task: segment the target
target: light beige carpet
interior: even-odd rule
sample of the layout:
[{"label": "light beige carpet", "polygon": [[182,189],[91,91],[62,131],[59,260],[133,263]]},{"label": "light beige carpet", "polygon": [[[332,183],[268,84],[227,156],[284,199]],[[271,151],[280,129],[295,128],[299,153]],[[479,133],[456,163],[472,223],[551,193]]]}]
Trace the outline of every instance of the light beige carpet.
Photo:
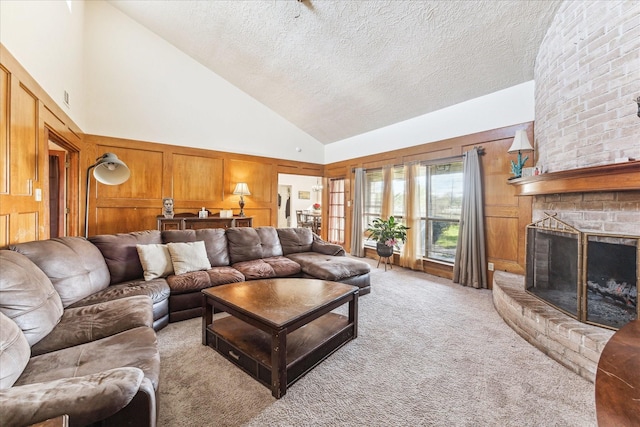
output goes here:
[{"label": "light beige carpet", "polygon": [[393,266],[393,270],[376,269],[374,261],[368,260],[372,266],[372,293],[359,299],[359,337],[335,353],[292,386],[281,400],[274,399],[268,389],[201,343],[201,320],[195,319],[171,324],[158,333],[161,361],[158,426],[414,426],[595,426],[594,386],[549,358],[525,341],[506,325],[493,308],[490,291],[466,288],[446,280]]}]

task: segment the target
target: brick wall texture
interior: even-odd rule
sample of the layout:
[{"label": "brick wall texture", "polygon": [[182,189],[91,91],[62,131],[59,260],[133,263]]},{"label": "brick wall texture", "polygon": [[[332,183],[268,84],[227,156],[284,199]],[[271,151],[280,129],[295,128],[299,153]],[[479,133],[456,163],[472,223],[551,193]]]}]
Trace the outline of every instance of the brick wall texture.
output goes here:
[{"label": "brick wall texture", "polygon": [[600,0],[596,1],[565,1],[559,9],[540,47],[534,71],[535,81],[535,143],[537,164],[544,172],[553,172],[583,167],[610,164],[620,157],[640,159],[640,120],[635,99],[640,96],[640,0]]},{"label": "brick wall texture", "polygon": [[[540,47],[535,66],[535,131],[536,165],[546,172],[554,172],[584,167],[615,163],[615,158],[626,157],[640,160],[640,119],[635,99],[640,96],[640,0],[599,0],[595,1],[565,1],[559,9]],[[558,218],[581,230],[640,236],[640,191],[536,196],[533,203],[533,221],[541,219],[545,212],[558,213]]]}]

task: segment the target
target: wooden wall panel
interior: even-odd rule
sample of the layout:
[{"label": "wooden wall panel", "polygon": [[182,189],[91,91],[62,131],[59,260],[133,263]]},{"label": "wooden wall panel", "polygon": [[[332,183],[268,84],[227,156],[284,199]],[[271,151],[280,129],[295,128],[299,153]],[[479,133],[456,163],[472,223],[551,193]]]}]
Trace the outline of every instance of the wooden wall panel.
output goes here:
[{"label": "wooden wall panel", "polygon": [[[272,213],[271,209],[265,208],[255,208],[247,209],[245,205],[245,215],[248,216],[253,217],[253,227],[268,226],[272,226]],[[237,215],[237,211],[235,208],[234,211]]]},{"label": "wooden wall panel", "polygon": [[11,125],[9,147],[11,177],[10,186],[10,193],[15,196],[32,196],[34,182],[38,179],[37,169],[38,165],[38,100],[15,79],[11,79],[11,98],[10,121]]},{"label": "wooden wall panel", "polygon": [[9,194],[9,175],[10,167],[9,163],[10,159],[8,142],[9,138],[9,99],[9,74],[7,70],[0,66],[0,194]]},{"label": "wooden wall panel", "polygon": [[40,228],[38,211],[32,212],[22,212],[16,215],[14,215],[16,223],[16,227],[19,231],[17,236],[12,236],[12,243],[16,243],[27,242],[35,240],[39,240],[39,228]]},{"label": "wooden wall panel", "polygon": [[159,208],[139,208],[135,207],[131,208],[115,207],[101,207],[96,210],[96,222],[95,231],[89,235],[100,234],[104,234],[125,233],[134,231],[149,230],[157,229],[157,217]]},{"label": "wooden wall panel", "polygon": [[172,171],[173,187],[172,195],[175,199],[202,202],[217,202],[218,204],[223,201],[224,169],[224,159],[190,155],[174,154]]},{"label": "wooden wall panel", "polygon": [[237,205],[239,197],[232,194],[236,184],[239,182],[246,182],[252,195],[244,197],[247,208],[256,203],[269,203],[273,202],[275,194],[272,194],[274,170],[272,164],[254,161],[231,159],[228,162],[227,178],[228,182],[225,197],[231,197]]},{"label": "wooden wall panel", "polygon": [[517,263],[518,247],[518,237],[519,233],[518,226],[518,217],[513,218],[487,217],[485,221],[487,253],[494,255],[492,257],[494,262],[498,260],[507,261]]},{"label": "wooden wall panel", "polygon": [[163,153],[159,151],[108,146],[97,146],[98,157],[107,152],[113,153],[126,163],[132,173],[129,180],[122,184],[118,185],[106,185],[97,183],[93,176],[91,186],[95,185],[96,191],[92,192],[100,199],[105,198],[112,198],[155,199],[159,199],[162,197],[163,159]]},{"label": "wooden wall panel", "polygon": [[11,243],[9,239],[9,220],[10,216],[6,214],[4,215],[0,215],[0,248],[6,247]]}]

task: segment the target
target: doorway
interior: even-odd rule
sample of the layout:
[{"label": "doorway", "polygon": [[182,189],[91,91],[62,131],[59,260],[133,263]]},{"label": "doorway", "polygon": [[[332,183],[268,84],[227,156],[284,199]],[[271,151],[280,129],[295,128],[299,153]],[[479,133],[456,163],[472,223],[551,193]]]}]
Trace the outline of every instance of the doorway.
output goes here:
[{"label": "doorway", "polygon": [[48,228],[51,238],[55,237],[72,236],[78,235],[79,229],[79,178],[79,149],[50,128],[45,126],[45,137],[47,141],[48,175],[48,183],[44,185],[49,194],[47,199],[48,205],[47,213],[49,217]]},{"label": "doorway", "polygon": [[282,228],[291,227],[291,187],[290,185],[278,185],[278,212],[277,227]]},{"label": "doorway", "polygon": [[50,238],[66,236],[67,234],[66,218],[67,208],[67,178],[66,173],[67,157],[67,153],[54,143],[49,140],[49,192]]}]

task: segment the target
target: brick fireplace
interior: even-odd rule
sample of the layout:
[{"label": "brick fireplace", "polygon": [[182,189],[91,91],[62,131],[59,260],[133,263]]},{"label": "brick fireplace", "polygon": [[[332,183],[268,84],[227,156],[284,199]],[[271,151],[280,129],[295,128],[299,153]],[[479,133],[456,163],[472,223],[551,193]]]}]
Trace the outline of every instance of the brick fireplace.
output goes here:
[{"label": "brick fireplace", "polygon": [[[532,198],[532,222],[542,220],[546,211],[583,232],[639,236],[640,232],[640,123],[635,100],[640,94],[640,54],[640,2],[626,0],[579,2],[565,1],[560,7],[539,49],[534,70],[535,94],[534,165],[544,174],[511,181],[519,197],[528,196]],[[614,331],[597,326],[583,323],[524,292],[524,276],[498,271],[494,274],[493,295],[495,308],[513,329],[542,351],[590,381],[594,381],[600,352]]]}]

